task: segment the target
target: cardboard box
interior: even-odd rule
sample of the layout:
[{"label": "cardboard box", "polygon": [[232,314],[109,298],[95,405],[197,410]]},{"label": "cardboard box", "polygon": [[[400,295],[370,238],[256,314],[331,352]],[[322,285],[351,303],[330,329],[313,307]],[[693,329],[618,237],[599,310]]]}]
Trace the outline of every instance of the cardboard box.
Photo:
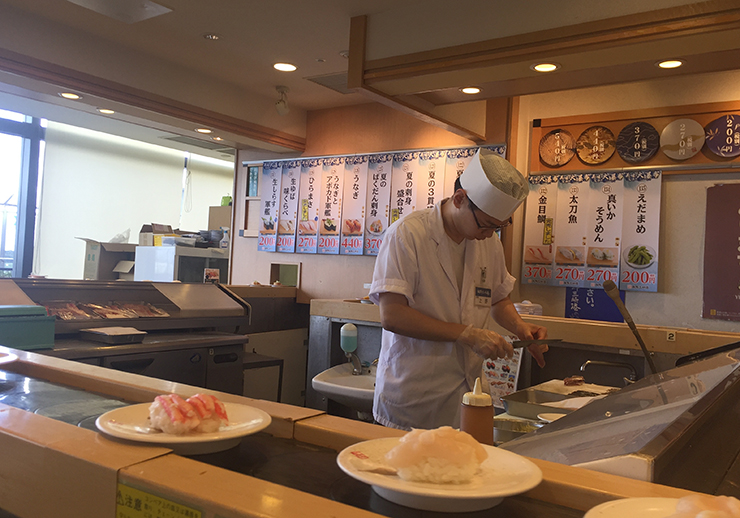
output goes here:
[{"label": "cardboard box", "polygon": [[90,239],[77,237],[86,242],[83,277],[86,280],[114,280],[120,277],[114,270],[120,261],[131,261],[135,260],[136,244],[122,243],[105,243]]},{"label": "cardboard box", "polygon": [[135,261],[126,260],[122,260],[117,263],[112,272],[118,273],[118,279],[123,280],[134,281],[134,273]]},{"label": "cardboard box", "polygon": [[208,230],[219,230],[223,227],[231,227],[231,214],[232,206],[209,206]]},{"label": "cardboard box", "polygon": [[141,229],[139,235],[139,245],[144,246],[155,246],[155,235],[173,235],[173,228],[169,225],[156,224],[152,223],[153,224],[144,224]]}]

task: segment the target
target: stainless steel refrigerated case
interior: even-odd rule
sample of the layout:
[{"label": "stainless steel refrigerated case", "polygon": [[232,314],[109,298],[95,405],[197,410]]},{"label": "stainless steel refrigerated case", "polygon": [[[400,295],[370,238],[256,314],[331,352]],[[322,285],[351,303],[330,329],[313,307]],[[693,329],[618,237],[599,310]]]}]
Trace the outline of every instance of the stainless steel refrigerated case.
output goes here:
[{"label": "stainless steel refrigerated case", "polygon": [[533,432],[502,445],[506,449],[522,455],[707,493],[740,496],[740,434],[737,429],[740,419],[740,349],[735,349],[652,375],[616,392],[595,400],[581,408]]}]

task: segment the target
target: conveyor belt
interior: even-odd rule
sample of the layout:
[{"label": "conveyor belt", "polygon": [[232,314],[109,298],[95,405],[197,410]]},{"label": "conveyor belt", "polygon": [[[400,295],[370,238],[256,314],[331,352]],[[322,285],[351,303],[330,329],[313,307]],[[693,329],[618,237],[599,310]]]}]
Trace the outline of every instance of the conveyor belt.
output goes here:
[{"label": "conveyor belt", "polygon": [[[244,438],[238,447],[211,454],[189,456],[195,460],[370,511],[392,518],[423,518],[444,517],[451,518],[452,514],[414,510],[385,500],[374,493],[370,487],[344,474],[336,465],[336,451],[288,439],[280,439],[264,433],[258,433]],[[95,419],[104,412],[130,404],[124,401],[0,370],[0,403],[1,403],[95,431]],[[453,516],[499,518],[581,518],[582,512],[551,505],[521,497],[509,497],[493,509],[471,513],[460,513]],[[0,502],[0,518],[6,518],[2,511]]]}]

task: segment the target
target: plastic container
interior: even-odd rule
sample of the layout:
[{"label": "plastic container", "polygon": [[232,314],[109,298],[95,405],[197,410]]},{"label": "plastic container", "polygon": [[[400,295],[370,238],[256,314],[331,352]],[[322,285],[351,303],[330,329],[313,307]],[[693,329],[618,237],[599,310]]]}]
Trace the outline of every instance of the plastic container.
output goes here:
[{"label": "plastic container", "polygon": [[543,315],[542,305],[533,303],[527,300],[525,300],[520,303],[514,303],[515,308],[520,315]]},{"label": "plastic container", "polygon": [[223,235],[219,243],[219,247],[224,249],[228,249],[230,244],[228,230],[229,232],[229,227],[221,227],[221,229],[223,233]]},{"label": "plastic container", "polygon": [[355,352],[357,348],[357,327],[353,324],[349,323],[343,325],[340,330],[340,347],[346,354]]},{"label": "plastic container", "polygon": [[494,445],[494,410],[491,395],[482,392],[481,383],[480,378],[477,377],[473,391],[464,394],[461,406],[461,419],[460,430],[469,434],[479,442],[483,444]]}]

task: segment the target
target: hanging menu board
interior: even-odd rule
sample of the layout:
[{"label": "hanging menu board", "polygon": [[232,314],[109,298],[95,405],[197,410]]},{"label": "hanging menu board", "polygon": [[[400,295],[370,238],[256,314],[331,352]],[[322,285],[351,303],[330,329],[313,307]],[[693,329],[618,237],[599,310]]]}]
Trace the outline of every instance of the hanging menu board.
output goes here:
[{"label": "hanging menu board", "polygon": [[454,184],[456,179],[461,175],[476,153],[478,148],[463,148],[461,149],[451,149],[446,151],[445,178],[444,183],[445,187],[444,192],[445,197],[451,197],[454,193]]},{"label": "hanging menu board", "polygon": [[392,171],[391,190],[391,224],[406,215],[416,210],[416,191],[415,187],[417,179],[419,152],[408,152],[394,155]]},{"label": "hanging menu board", "polygon": [[618,284],[620,240],[622,229],[622,221],[624,190],[621,174],[612,173],[590,175],[587,218],[587,230],[586,267],[584,283],[584,287],[591,288],[603,288],[603,281],[610,280]]},{"label": "hanging menu board", "polygon": [[416,198],[419,208],[432,208],[439,201],[443,199],[444,193],[445,151],[425,151],[419,153],[418,172],[419,180],[417,184]]},{"label": "hanging menu board", "polygon": [[323,158],[321,177],[320,210],[318,254],[339,254],[339,234],[344,172],[345,157]]},{"label": "hanging menu board", "polygon": [[370,155],[368,163],[368,179],[366,205],[367,207],[366,228],[364,243],[364,255],[377,255],[386,229],[389,223],[390,209],[391,178],[393,155],[389,154],[381,154],[379,155]]},{"label": "hanging menu board", "polygon": [[281,190],[280,205],[277,238],[277,252],[295,252],[296,242],[296,225],[298,201],[300,176],[301,172],[301,161],[297,160],[283,163],[281,182]]},{"label": "hanging menu board", "polygon": [[340,253],[348,255],[362,255],[363,253],[366,193],[368,180],[368,156],[359,156],[347,157],[345,161],[344,176],[344,191],[341,212]]},{"label": "hanging menu board", "polygon": [[585,277],[585,265],[588,217],[587,212],[589,204],[588,197],[590,193],[588,181],[584,181],[582,174],[571,176],[561,176],[558,185],[558,192],[556,204],[556,214],[557,230],[554,241],[554,263],[552,279],[552,285],[568,287],[582,287]]},{"label": "hanging menu board", "polygon": [[657,292],[660,207],[661,203],[661,171],[642,171],[624,174],[624,196],[625,196],[622,231],[622,246],[620,266],[620,289],[624,290]]},{"label": "hanging menu board", "polygon": [[281,162],[265,162],[263,165],[261,184],[261,211],[260,224],[258,238],[258,251],[276,251],[276,236],[280,198],[280,191],[282,171],[283,166]]},{"label": "hanging menu board", "polygon": [[525,236],[523,257],[522,278],[522,283],[531,284],[550,285],[552,281],[553,265],[553,244],[554,224],[559,190],[558,185],[558,176],[542,175],[535,177],[531,177],[529,184],[529,194],[525,208]]},{"label": "hanging menu board", "polygon": [[319,193],[321,181],[321,174],[323,163],[323,159],[308,159],[302,161],[301,166],[299,197],[299,215],[297,229],[297,243],[296,252],[301,253],[317,253],[318,241],[319,201]]},{"label": "hanging menu board", "polygon": [[604,281],[609,279],[619,284],[621,290],[634,291],[657,291],[661,171],[626,172],[530,176],[525,218],[522,283],[593,289],[602,289]]}]

